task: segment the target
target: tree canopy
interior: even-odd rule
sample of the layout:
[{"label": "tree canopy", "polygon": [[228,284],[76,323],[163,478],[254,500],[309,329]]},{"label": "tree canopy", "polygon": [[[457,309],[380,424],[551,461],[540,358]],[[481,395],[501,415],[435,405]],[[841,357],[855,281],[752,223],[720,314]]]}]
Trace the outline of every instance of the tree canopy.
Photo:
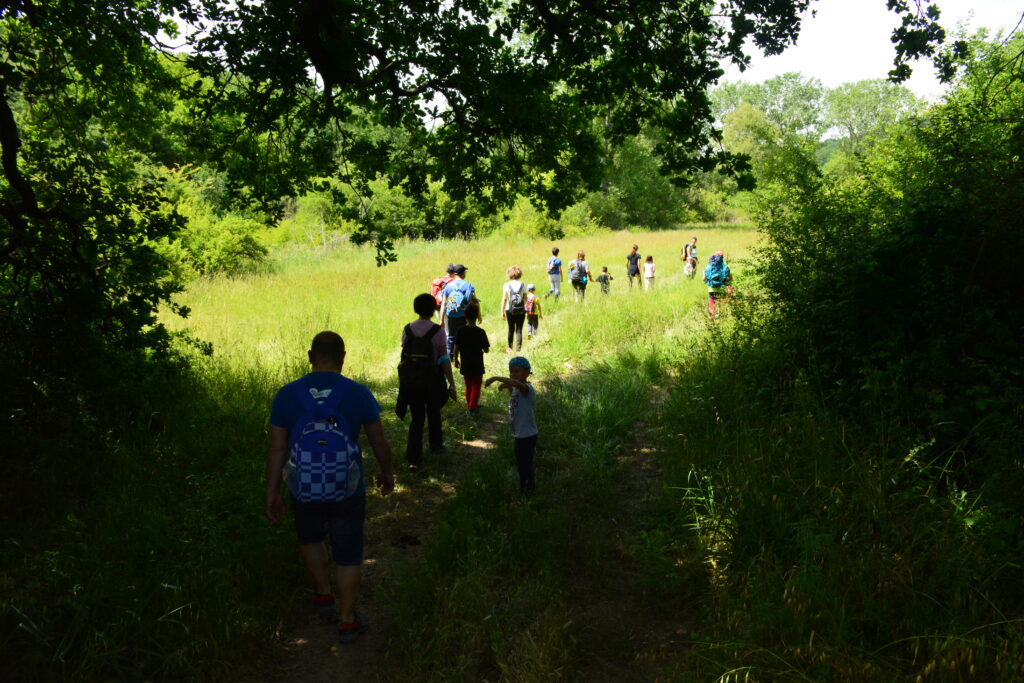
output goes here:
[{"label": "tree canopy", "polygon": [[[539,206],[558,210],[586,191],[598,189],[607,145],[621,142],[648,126],[659,130],[655,152],[664,173],[681,186],[709,170],[743,174],[747,163],[720,146],[707,91],[722,75],[722,63],[748,64],[747,43],[770,54],[794,41],[808,0],[690,0],[683,2],[596,0],[409,0],[381,3],[352,0],[105,0],[19,0],[0,7],[0,144],[3,148],[0,187],[0,296],[5,312],[0,327],[10,347],[68,335],[119,348],[156,348],[167,341],[155,320],[155,309],[179,287],[155,245],[175,238],[183,220],[167,202],[155,166],[199,162],[221,173],[225,198],[271,219],[280,213],[283,201],[330,179],[366,196],[381,178],[415,198],[425,196],[434,182],[454,201],[473,195],[486,210],[512,204],[518,196],[529,196]],[[899,39],[898,60],[933,52],[942,35],[933,6],[889,0],[889,7],[905,16]],[[355,237],[376,242],[384,260],[390,259],[390,235],[357,202],[348,209],[361,225]],[[59,344],[33,344],[43,358]]]}]

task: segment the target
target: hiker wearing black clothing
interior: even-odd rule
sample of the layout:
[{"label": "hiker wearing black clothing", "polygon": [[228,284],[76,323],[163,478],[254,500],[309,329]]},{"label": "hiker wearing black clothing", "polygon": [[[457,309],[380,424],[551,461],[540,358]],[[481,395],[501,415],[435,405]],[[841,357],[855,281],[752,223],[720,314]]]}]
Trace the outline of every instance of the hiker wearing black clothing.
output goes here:
[{"label": "hiker wearing black clothing", "polygon": [[444,451],[441,410],[448,398],[458,399],[447,349],[447,340],[445,330],[433,322],[435,300],[428,292],[414,298],[414,309],[419,318],[404,327],[401,341],[402,355],[399,367],[399,394],[395,413],[403,420],[407,408],[411,415],[406,450],[406,459],[410,471],[417,471],[423,466],[423,421],[427,422],[429,447],[432,453]]},{"label": "hiker wearing black clothing", "polygon": [[509,280],[503,286],[502,292],[501,309],[502,318],[508,322],[508,347],[507,352],[511,352],[514,339],[516,352],[522,349],[523,326],[526,318],[526,308],[525,304],[527,292],[525,284],[521,281],[522,269],[515,265],[508,268],[506,273]]},{"label": "hiker wearing black clothing", "polygon": [[640,267],[641,256],[638,251],[638,245],[634,244],[630,253],[626,255],[627,278],[631,289],[633,285],[633,279],[636,278],[638,288],[642,281]]}]

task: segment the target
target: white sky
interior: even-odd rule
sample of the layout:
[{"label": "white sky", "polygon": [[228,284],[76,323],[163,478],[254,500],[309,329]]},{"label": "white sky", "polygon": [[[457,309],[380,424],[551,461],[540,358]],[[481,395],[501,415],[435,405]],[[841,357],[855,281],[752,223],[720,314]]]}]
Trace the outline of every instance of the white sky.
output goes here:
[{"label": "white sky", "polygon": [[[816,16],[806,18],[802,25],[798,42],[780,55],[767,58],[759,53],[753,55],[751,67],[741,74],[735,67],[728,67],[722,81],[760,82],[787,72],[799,72],[805,76],[817,78],[827,87],[835,87],[843,83],[876,78],[886,78],[896,52],[890,39],[892,31],[899,23],[898,15],[886,9],[886,0],[819,0],[811,3],[811,10],[817,10]],[[939,23],[946,29],[948,37],[955,34],[959,25],[964,22],[969,34],[984,26],[994,32],[1001,29],[1006,33],[1014,29],[1024,12],[1024,0],[933,0],[941,12]],[[914,75],[904,84],[919,96],[935,99],[945,89],[934,76],[934,69],[929,61],[910,62]]]}]

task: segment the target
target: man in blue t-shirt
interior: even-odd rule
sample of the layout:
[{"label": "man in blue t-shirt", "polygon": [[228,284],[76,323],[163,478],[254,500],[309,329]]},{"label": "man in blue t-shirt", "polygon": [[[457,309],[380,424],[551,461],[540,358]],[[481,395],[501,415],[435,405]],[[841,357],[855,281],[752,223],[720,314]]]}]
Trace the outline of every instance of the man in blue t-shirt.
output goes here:
[{"label": "man in blue t-shirt", "polygon": [[[305,413],[298,391],[306,392],[319,404],[324,404],[334,392],[343,392],[336,414],[343,422],[343,430],[353,444],[357,444],[360,428],[364,429],[380,469],[376,484],[384,495],[389,494],[395,486],[390,449],[380,419],[380,407],[368,388],[341,375],[345,352],[342,338],[334,332],[324,331],[315,336],[308,352],[312,372],[278,390],[273,401],[270,419],[271,442],[267,455],[266,478],[266,516],[277,524],[285,518],[284,502],[280,490],[291,445],[291,430]],[[356,449],[353,466],[358,478],[351,485],[352,494],[340,502],[304,502],[296,499],[295,476],[288,483],[292,493],[292,508],[301,554],[315,585],[315,604],[321,616],[339,619],[338,631],[340,642],[354,642],[368,626],[354,610],[360,582],[363,557],[363,530],[365,518],[365,486],[361,451]],[[336,569],[338,600],[332,592],[326,552],[323,542],[329,532],[331,540],[331,550]]]},{"label": "man in blue t-shirt", "polygon": [[442,317],[447,337],[447,354],[451,355],[456,332],[466,325],[465,314],[465,307],[472,302],[478,302],[473,285],[465,280],[466,266],[462,264],[457,264],[453,273],[454,279],[446,285],[443,291]]}]

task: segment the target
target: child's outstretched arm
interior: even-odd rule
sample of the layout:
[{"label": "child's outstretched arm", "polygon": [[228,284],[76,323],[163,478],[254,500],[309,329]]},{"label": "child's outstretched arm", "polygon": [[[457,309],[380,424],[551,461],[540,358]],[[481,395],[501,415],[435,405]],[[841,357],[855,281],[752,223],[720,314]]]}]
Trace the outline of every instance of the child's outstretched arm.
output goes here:
[{"label": "child's outstretched arm", "polygon": [[529,385],[525,382],[506,377],[492,376],[485,381],[485,387],[489,387],[492,383],[497,382],[502,384],[498,391],[505,389],[510,390],[514,388],[518,389],[523,392],[529,392]]}]

